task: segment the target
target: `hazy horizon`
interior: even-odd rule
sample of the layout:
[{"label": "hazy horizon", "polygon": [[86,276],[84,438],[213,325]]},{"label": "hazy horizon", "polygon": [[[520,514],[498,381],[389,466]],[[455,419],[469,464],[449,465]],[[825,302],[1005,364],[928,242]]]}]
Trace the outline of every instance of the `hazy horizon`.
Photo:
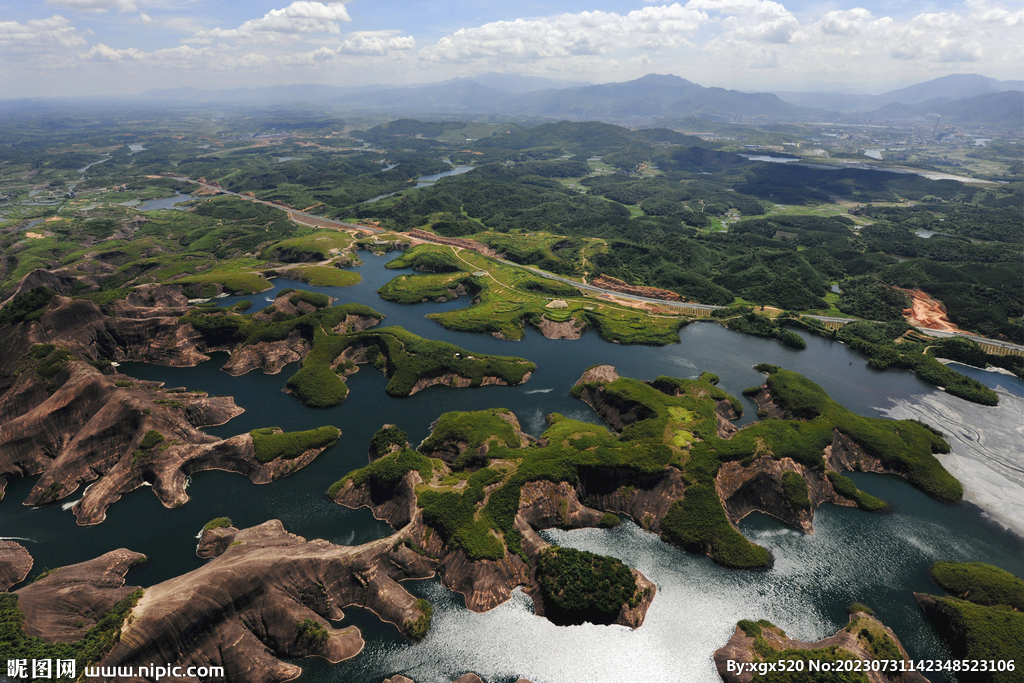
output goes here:
[{"label": "hazy horizon", "polygon": [[0,89],[3,98],[130,95],[161,88],[229,89],[302,84],[345,86],[424,84],[494,72],[594,83],[629,81],[650,73],[673,74],[704,86],[750,91],[814,90],[876,94],[952,74],[972,73],[1002,80],[1024,79],[1024,10],[1019,2],[911,0],[897,4],[754,0],[690,0],[686,3],[652,4],[634,0],[564,0],[553,6],[529,0],[512,7],[502,3],[457,0],[442,7],[394,0],[335,2],[269,0],[247,3],[152,0],[53,0],[30,6],[0,0]]}]

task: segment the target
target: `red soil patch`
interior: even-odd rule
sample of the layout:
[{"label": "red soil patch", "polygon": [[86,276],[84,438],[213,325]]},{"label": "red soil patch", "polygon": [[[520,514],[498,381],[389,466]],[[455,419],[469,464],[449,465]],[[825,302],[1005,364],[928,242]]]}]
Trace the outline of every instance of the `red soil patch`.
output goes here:
[{"label": "red soil patch", "polygon": [[921,290],[912,290],[900,289],[912,299],[912,308],[904,309],[904,314],[910,323],[919,327],[944,331],[961,332],[962,330],[948,320],[946,310],[941,302],[932,298]]}]

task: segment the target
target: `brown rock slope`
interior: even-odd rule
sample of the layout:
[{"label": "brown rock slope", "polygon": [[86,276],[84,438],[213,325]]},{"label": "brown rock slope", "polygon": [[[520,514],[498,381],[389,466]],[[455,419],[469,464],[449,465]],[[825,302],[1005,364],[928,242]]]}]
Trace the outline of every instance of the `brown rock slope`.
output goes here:
[{"label": "brown rock slope", "polygon": [[21,582],[26,578],[33,565],[33,559],[24,547],[13,541],[0,541],[0,591],[7,591],[11,586]]},{"label": "brown rock slope", "polygon": [[[279,521],[274,520],[246,530],[226,530],[233,539],[226,549],[202,568],[146,589],[119,641],[100,664],[107,666],[125,666],[164,662],[187,666],[224,666],[227,680],[266,683],[291,680],[302,671],[297,666],[276,657],[320,656],[334,663],[356,655],[364,645],[357,627],[335,629],[327,620],[342,620],[344,606],[355,605],[365,607],[404,630],[421,616],[417,600],[397,583],[403,579],[429,577],[433,572],[427,559],[388,538],[358,547],[337,546],[322,540],[309,541],[286,532]],[[300,624],[313,622],[313,628],[299,628]],[[320,632],[320,637],[305,635]]]},{"label": "brown rock slope", "polygon": [[[853,612],[847,626],[832,636],[813,643],[803,642],[788,638],[782,630],[766,622],[740,622],[728,643],[713,654],[720,677],[727,683],[751,683],[754,675],[753,666],[787,660],[784,651],[800,651],[800,658],[806,658],[805,671],[816,661],[830,667],[836,658],[861,660],[871,668],[871,662],[896,659],[906,662],[905,668],[911,668],[908,654],[893,631],[872,616],[862,612]],[[915,671],[898,672],[894,675],[868,670],[863,673],[871,683],[927,683],[927,679]]]},{"label": "brown rock slope", "polygon": [[[516,587],[525,586],[535,602],[538,614],[543,614],[543,603],[537,588],[536,571],[538,556],[549,545],[536,531],[548,528],[578,528],[599,526],[605,514],[581,503],[576,491],[570,484],[546,481],[528,482],[523,488],[514,524],[522,539],[523,557],[505,549],[502,559],[471,559],[463,549],[446,544],[424,521],[422,508],[418,507],[415,489],[423,481],[419,472],[411,470],[391,490],[381,491],[369,481],[357,484],[350,478],[335,492],[333,500],[348,507],[370,507],[377,518],[386,521],[399,531],[391,538],[397,543],[405,543],[416,548],[429,558],[445,586],[464,595],[468,607],[475,611],[487,611],[507,601]],[[616,622],[634,628],[640,626],[655,592],[654,586],[638,572],[634,572],[640,591],[645,595],[636,608],[623,610]],[[468,448],[466,443],[439,444],[429,454],[446,462],[453,461]],[[523,446],[530,440],[520,431],[518,422],[512,413],[499,415],[512,425]],[[450,471],[447,466],[434,471],[431,485],[437,485]],[[478,455],[486,455],[488,446],[487,442],[479,447]],[[485,489],[485,503],[493,487]]]},{"label": "brown rock slope", "polygon": [[[126,493],[148,483],[164,505],[172,508],[187,501],[185,479],[198,471],[217,469],[242,473],[257,483],[268,483],[308,463],[324,449],[314,449],[293,460],[262,463],[255,458],[252,439],[247,433],[225,441],[201,432],[199,428],[223,424],[243,411],[228,397],[209,397],[204,394],[163,391],[158,383],[140,382],[121,375],[106,375],[87,363],[68,359],[54,378],[60,384],[49,396],[46,381],[30,369],[20,373],[12,390],[0,395],[0,413],[10,418],[0,428],[0,492],[9,479],[42,474],[24,504],[38,505],[69,497],[85,484],[95,482],[73,509],[80,525],[101,523],[108,507]],[[161,440],[151,446],[146,440],[149,433],[157,432]]]},{"label": "brown rock slope", "polygon": [[[423,615],[416,599],[398,581],[432,576],[430,562],[407,547],[386,539],[357,547],[337,546],[322,540],[309,541],[287,532],[277,519],[245,530],[230,528],[204,532],[202,543],[213,559],[199,569],[147,588],[123,624],[120,637],[96,665],[103,668],[151,665],[225,667],[224,680],[251,683],[274,683],[294,679],[302,669],[278,658],[316,656],[335,663],[359,654],[364,644],[357,627],[336,629],[328,622],[344,619],[342,608],[351,605],[363,606],[407,632]],[[125,573],[145,556],[121,548],[84,563],[59,568],[16,592],[26,633],[53,642],[79,641],[113,606],[139,589],[125,585]],[[211,536],[226,537],[227,543],[210,542]]]},{"label": "brown rock slope", "polygon": [[[211,350],[191,325],[178,323],[178,317],[187,312],[187,300],[178,287],[146,285],[108,306],[109,315],[91,301],[69,299],[56,294],[30,319],[13,322],[0,329],[0,497],[10,479],[42,475],[24,502],[28,505],[42,505],[71,496],[84,485],[95,482],[73,509],[80,525],[100,523],[108,506],[130,490],[149,484],[164,504],[172,508],[188,500],[183,488],[188,475],[204,470],[219,469],[243,473],[257,483],[267,483],[305,465],[323,449],[308,452],[291,460],[262,463],[255,457],[251,438],[245,434],[224,441],[201,432],[201,428],[223,424],[243,412],[231,398],[163,389],[159,383],[139,381],[116,373],[109,361],[130,360],[185,367],[208,359],[204,352]],[[21,284],[40,283],[66,290],[74,285],[44,271],[32,271]],[[253,363],[270,370],[267,352]]]},{"label": "brown rock slope", "polygon": [[24,627],[26,633],[50,641],[63,642],[80,640],[92,626],[118,602],[133,593],[136,588],[125,586],[125,575],[130,568],[146,558],[142,555],[120,548],[89,561],[56,569],[28,585],[16,591],[19,606],[25,616]]}]

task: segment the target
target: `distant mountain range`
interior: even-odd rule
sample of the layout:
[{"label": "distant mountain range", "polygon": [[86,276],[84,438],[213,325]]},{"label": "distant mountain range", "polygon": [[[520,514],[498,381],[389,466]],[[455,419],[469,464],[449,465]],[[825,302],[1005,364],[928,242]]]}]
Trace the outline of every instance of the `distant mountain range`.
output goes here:
[{"label": "distant mountain range", "polygon": [[913,105],[936,100],[950,101],[1010,91],[1024,91],[1024,81],[1002,81],[973,74],[954,74],[878,95],[865,95],[819,92],[774,92],[780,99],[798,106],[836,111],[846,113],[877,110],[891,104]]},{"label": "distant mountain range", "polygon": [[709,120],[747,123],[819,121],[851,122],[864,121],[880,122],[942,117],[945,123],[969,126],[993,126],[1018,132],[1024,125],[1024,81],[1002,81],[972,74],[951,75],[878,95],[859,95],[819,92],[747,92],[702,86],[677,76],[652,74],[629,82],[595,85],[511,74],[489,73],[474,77],[400,87],[379,85],[344,88],[319,85],[300,85],[214,91],[189,88],[149,91],[133,99],[149,102],[240,105],[277,104],[308,104],[354,112],[402,116],[485,115],[514,118],[596,120],[624,123],[693,117]]}]

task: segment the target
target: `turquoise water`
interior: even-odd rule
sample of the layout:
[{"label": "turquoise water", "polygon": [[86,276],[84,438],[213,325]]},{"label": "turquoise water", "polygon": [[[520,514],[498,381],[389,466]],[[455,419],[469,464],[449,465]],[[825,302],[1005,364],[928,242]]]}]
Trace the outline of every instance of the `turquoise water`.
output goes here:
[{"label": "turquoise water", "polygon": [[[925,568],[936,559],[986,561],[1020,574],[1024,556],[1021,539],[991,522],[971,503],[950,507],[932,501],[896,477],[853,475],[862,488],[893,503],[893,512],[877,515],[827,505],[817,510],[814,535],[804,535],[760,514],[741,522],[743,533],[773,551],[774,567],[758,572],[727,571],[704,558],[674,550],[629,522],[614,530],[548,531],[551,541],[620,557],[657,583],[659,591],[644,626],[635,631],[615,626],[557,627],[533,615],[529,599],[521,594],[486,615],[467,611],[461,598],[435,580],[408,582],[410,589],[435,603],[434,627],[424,642],[414,645],[365,610],[347,609],[346,621],[361,627],[368,646],[358,657],[338,665],[303,659],[304,680],[374,683],[399,672],[423,683],[446,681],[472,669],[491,681],[515,680],[521,674],[537,683],[644,680],[718,681],[708,656],[727,641],[738,618],[768,618],[796,637],[812,640],[834,633],[845,621],[844,605],[854,599],[868,604],[895,630],[914,657],[942,657],[945,650],[913,601],[912,591],[932,591]],[[104,524],[78,528],[70,511],[56,505],[36,510],[20,506],[34,480],[13,481],[0,508],[2,536],[20,538],[35,558],[35,570],[79,562],[123,546],[146,554],[151,561],[128,574],[130,584],[151,585],[202,565],[194,553],[198,531],[207,520],[225,514],[242,528],[277,517],[292,533],[342,544],[359,544],[391,533],[365,509],[352,511],[329,502],[323,492],[347,471],[364,465],[371,435],[386,421],[401,426],[415,445],[429,434],[429,426],[442,412],[502,406],[514,410],[526,431],[539,435],[550,412],[598,422],[590,408],[567,394],[584,369],[596,363],[614,364],[622,374],[648,380],[663,374],[690,378],[708,370],[721,376],[721,387],[734,395],[764,379],[752,366],[763,361],[796,370],[823,386],[837,401],[860,414],[877,415],[895,400],[914,400],[937,391],[906,372],[872,372],[861,357],[835,342],[808,336],[806,351],[796,351],[767,340],[738,334],[706,322],[683,328],[678,345],[660,348],[614,345],[589,332],[579,340],[548,340],[530,329],[521,343],[447,331],[424,317],[427,312],[469,305],[467,297],[444,304],[397,305],[379,299],[375,290],[398,273],[383,267],[388,258],[361,254],[363,283],[349,288],[320,288],[274,279],[274,291],[294,285],[327,293],[340,301],[365,303],[388,315],[382,325],[400,325],[417,334],[455,343],[471,351],[528,357],[539,367],[523,387],[433,388],[399,400],[385,395],[386,377],[366,365],[349,380],[350,400],[330,410],[309,410],[281,391],[296,365],[272,377],[256,372],[234,379],[221,371],[224,354],[195,368],[173,368],[127,363],[120,370],[133,377],[233,396],[246,413],[208,432],[224,437],[271,425],[294,431],[331,423],[343,430],[341,441],[304,469],[271,485],[256,486],[240,475],[209,471],[193,476],[187,505],[168,511],[143,487],[111,506]],[[247,297],[260,309],[273,299],[273,291]],[[978,372],[981,381],[1006,383],[1007,377]],[[747,423],[757,408],[744,398]],[[228,306],[241,297],[219,301]]]}]

